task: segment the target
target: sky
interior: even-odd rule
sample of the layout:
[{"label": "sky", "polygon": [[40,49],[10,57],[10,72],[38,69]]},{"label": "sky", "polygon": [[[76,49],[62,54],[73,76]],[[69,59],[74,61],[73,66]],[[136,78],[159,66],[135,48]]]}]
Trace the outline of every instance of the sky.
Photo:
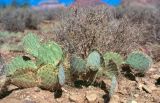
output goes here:
[{"label": "sky", "polygon": [[[24,4],[24,2],[29,1],[30,4],[33,5],[37,5],[39,2],[44,1],[48,1],[46,0],[17,0],[15,1],[19,4]],[[101,1],[110,5],[115,6],[119,5],[121,2],[121,0],[101,0]],[[58,1],[60,3],[62,3],[68,6],[69,5],[73,3],[75,1],[73,0],[55,0]],[[0,0],[0,5],[10,5],[11,4],[13,0]]]}]

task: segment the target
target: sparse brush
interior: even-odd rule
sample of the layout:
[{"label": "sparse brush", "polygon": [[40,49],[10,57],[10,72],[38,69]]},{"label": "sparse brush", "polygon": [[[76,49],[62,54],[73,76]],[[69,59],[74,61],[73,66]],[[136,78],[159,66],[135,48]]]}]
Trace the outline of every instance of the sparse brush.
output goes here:
[{"label": "sparse brush", "polygon": [[140,73],[144,73],[150,69],[152,65],[152,59],[146,54],[142,52],[136,51],[131,53],[130,53],[127,58],[126,63],[127,64],[134,69],[140,72]]},{"label": "sparse brush", "polygon": [[16,32],[20,31],[24,31],[25,27],[25,15],[26,17],[25,12],[27,12],[27,11],[23,9],[9,8],[11,9],[7,9],[5,13],[4,12],[2,19],[3,17],[2,22],[4,25],[5,23],[5,29],[9,31],[13,31]]},{"label": "sparse brush", "polygon": [[143,28],[142,33],[143,31],[144,39],[143,37],[145,44],[146,42],[159,43],[160,45],[160,37],[159,32],[160,24],[159,26],[160,22],[160,18],[159,18],[160,16],[159,7],[154,6],[156,5],[149,4],[143,5],[145,4],[135,3],[137,2],[133,3],[135,2],[128,4],[123,7],[117,11],[120,11],[116,13],[118,13],[118,15],[121,15],[121,18],[127,18],[130,22],[132,24],[139,24],[140,27],[140,24]]},{"label": "sparse brush", "polygon": [[59,20],[62,13],[63,12],[65,11],[61,8],[55,8],[53,9],[49,9],[42,11],[42,15],[44,18],[44,20]]},{"label": "sparse brush", "polygon": [[108,8],[104,6],[100,7],[93,7],[79,8],[76,10],[70,9],[67,11],[65,13],[60,22],[54,30],[57,36],[57,39],[64,45],[69,52],[75,51],[76,53],[84,58],[86,58],[91,50],[96,48],[93,48],[97,42],[98,37],[101,33],[105,31],[105,27],[103,27],[103,25],[105,26],[108,21],[108,19],[112,19],[109,17],[113,15],[110,12],[111,9]]},{"label": "sparse brush", "polygon": [[21,31],[19,32],[23,32],[26,28],[33,29],[38,29],[38,25],[42,19],[40,15],[35,11],[32,10],[28,8],[19,8],[10,7],[3,9],[3,12],[1,13],[1,17],[2,19],[0,21],[5,25],[5,29],[9,31],[17,32]]},{"label": "sparse brush", "polygon": [[38,26],[43,19],[39,13],[37,11],[29,10],[27,15],[25,19],[25,27],[29,29],[36,29],[34,30],[38,29]]},{"label": "sparse brush", "polygon": [[112,51],[120,53],[125,55],[134,50],[139,48],[139,41],[140,43],[143,37],[142,33],[142,29],[144,28],[140,28],[137,24],[131,24],[131,22],[127,19],[123,18],[121,19],[117,19],[116,16],[115,9],[111,8],[109,8],[106,6],[93,6],[95,7],[77,8],[76,10],[72,10],[66,11],[66,14],[62,19],[56,26],[57,27],[53,30],[57,36],[57,41],[62,44],[67,51],[71,53],[76,52],[76,53],[84,58],[86,58],[91,50],[93,49],[97,49],[104,53],[107,51]]}]

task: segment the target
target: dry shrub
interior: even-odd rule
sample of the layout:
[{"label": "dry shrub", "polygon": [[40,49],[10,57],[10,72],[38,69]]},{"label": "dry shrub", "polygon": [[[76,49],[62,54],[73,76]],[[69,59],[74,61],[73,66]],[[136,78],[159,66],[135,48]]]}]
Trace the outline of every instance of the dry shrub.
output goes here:
[{"label": "dry shrub", "polygon": [[118,10],[119,11],[118,13],[120,14],[118,14],[121,18],[125,18],[124,17],[129,19],[129,21],[133,24],[137,24],[144,25],[142,26],[146,29],[143,31],[146,37],[145,38],[146,40],[144,41],[149,42],[156,43],[160,44],[160,9],[154,5],[147,4],[147,5],[136,3],[130,3],[130,4],[125,6]]},{"label": "dry shrub", "polygon": [[117,17],[120,18],[127,18],[131,24],[134,24],[141,25],[143,28],[144,29],[140,31],[142,31],[144,36],[143,41],[144,41],[142,46],[146,49],[147,53],[150,54],[150,55],[154,60],[159,61],[160,59],[160,52],[159,54],[160,49],[159,44],[160,46],[160,9],[159,4],[154,5],[148,4],[144,5],[144,4],[135,3],[131,3],[129,4],[124,6],[119,9],[118,8]]},{"label": "dry shrub", "polygon": [[5,26],[5,30],[17,32],[20,31],[24,31],[26,27],[27,28],[32,29],[37,29],[38,23],[39,25],[40,19],[41,18],[38,14],[31,10],[27,8],[19,8],[9,7],[4,9],[3,8],[3,13],[1,15],[2,19],[1,21]]},{"label": "dry shrub", "polygon": [[63,12],[63,8],[53,8],[49,9],[41,10],[42,15],[44,18],[44,20],[59,20],[60,18],[61,13]]},{"label": "dry shrub", "polygon": [[25,27],[29,29],[38,29],[38,26],[43,19],[43,18],[39,13],[38,11],[30,10],[29,9],[25,19]]},{"label": "dry shrub", "polygon": [[54,31],[57,36],[58,41],[62,44],[67,51],[71,53],[75,52],[83,57],[86,57],[90,50],[94,49],[98,49],[99,50],[103,53],[107,51],[113,51],[118,52],[125,55],[135,49],[139,49],[139,43],[143,42],[143,35],[141,31],[142,31],[143,27],[140,25],[135,24],[131,24],[130,21],[125,18],[117,19],[116,16],[116,12],[114,8],[109,8],[106,6],[99,5],[101,6],[78,8],[74,10],[70,10],[64,14],[64,15],[60,22],[57,26]]},{"label": "dry shrub", "polygon": [[17,10],[14,8],[6,8],[8,9],[4,9],[3,18],[2,16],[3,20],[2,18],[2,23],[4,23],[5,27],[6,30],[11,31],[23,31],[25,28],[25,16],[23,12],[25,12],[21,10]]}]

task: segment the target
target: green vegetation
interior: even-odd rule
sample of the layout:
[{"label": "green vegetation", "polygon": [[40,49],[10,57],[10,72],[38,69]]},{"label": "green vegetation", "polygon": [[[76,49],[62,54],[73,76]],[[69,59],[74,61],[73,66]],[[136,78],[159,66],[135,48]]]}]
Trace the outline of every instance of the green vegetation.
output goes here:
[{"label": "green vegetation", "polygon": [[[64,71],[62,66],[60,67],[59,68],[59,63],[62,63],[63,61],[63,53],[61,47],[57,44],[53,42],[44,43],[40,43],[40,41],[36,35],[31,33],[30,33],[24,37],[22,41],[24,46],[24,50],[36,59],[37,63],[39,60],[41,64],[37,65],[36,65],[35,61],[33,61],[29,58],[30,59],[26,59],[22,57],[17,57],[15,58],[7,65],[6,72],[7,77],[11,80],[11,84],[13,84],[21,88],[25,88],[29,87],[38,86],[44,89],[53,90],[58,89],[61,87],[61,83],[63,85],[64,80],[65,76],[63,72]],[[57,84],[58,86],[59,88],[57,88]]]},{"label": "green vegetation", "polygon": [[[121,67],[124,62],[120,54],[112,52],[106,52],[103,57],[98,50],[94,50],[90,53],[86,59],[82,59],[82,58],[73,54],[71,58],[70,59],[70,67],[66,70],[64,69],[63,64],[64,58],[64,54],[61,48],[57,43],[53,42],[41,43],[39,39],[35,34],[30,33],[24,37],[22,41],[23,43],[24,50],[36,59],[34,61],[29,58],[27,59],[24,58],[19,56],[15,58],[7,65],[6,72],[7,77],[11,80],[11,84],[13,84],[21,88],[24,88],[37,86],[43,89],[51,90],[51,91],[55,90],[60,89],[63,84],[64,86],[65,80],[65,72],[68,71],[72,74],[71,77],[66,77],[69,78],[74,78],[75,80],[82,79],[83,76],[83,80],[85,80],[91,83],[95,82],[97,77],[101,77],[103,76],[111,79],[112,80],[112,84],[110,92],[111,96],[112,95],[115,88],[116,79],[119,73]],[[129,66],[134,69],[138,69],[141,73],[149,69],[151,65],[152,61],[150,57],[145,54],[141,52],[134,52],[130,54],[129,54],[127,59],[125,63],[129,65]],[[70,81],[73,82],[75,81]]]},{"label": "green vegetation", "polygon": [[142,73],[146,72],[147,71],[151,68],[152,63],[152,59],[146,54],[145,53],[136,51],[137,52],[133,52],[128,55],[126,62],[126,64],[130,65],[133,69],[137,70]]}]

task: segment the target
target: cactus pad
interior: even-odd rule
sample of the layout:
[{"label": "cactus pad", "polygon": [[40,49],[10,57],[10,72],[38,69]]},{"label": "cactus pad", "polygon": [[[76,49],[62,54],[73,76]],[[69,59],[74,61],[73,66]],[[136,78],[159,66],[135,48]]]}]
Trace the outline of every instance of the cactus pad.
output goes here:
[{"label": "cactus pad", "polygon": [[101,64],[102,60],[101,62],[101,56],[99,52],[98,51],[94,51],[92,52],[91,52],[87,58],[87,68],[91,69],[92,71],[96,71],[100,68],[102,63]]},{"label": "cactus pad", "polygon": [[127,58],[126,63],[127,64],[133,68],[133,69],[137,70],[142,73],[146,72],[149,68],[150,70],[150,68],[152,64],[152,59],[146,54],[141,52],[135,51],[137,52],[133,52],[129,54]]},{"label": "cactus pad", "polygon": [[49,43],[44,44],[39,48],[38,53],[38,59],[45,64],[53,64],[55,67],[63,58],[63,52],[60,46],[57,44],[53,42],[49,42]]},{"label": "cactus pad", "polygon": [[123,59],[120,54],[112,52],[109,52],[105,53],[103,57],[105,62],[105,65],[108,65],[109,61],[109,60],[113,60],[117,65],[118,66],[119,66],[123,63]]},{"label": "cactus pad", "polygon": [[86,72],[86,64],[85,60],[81,59],[83,58],[78,57],[75,55],[71,57],[70,66],[71,64],[71,69],[72,73],[82,73]]},{"label": "cactus pad", "polygon": [[23,45],[26,52],[36,57],[38,56],[38,49],[40,46],[40,42],[39,38],[34,34],[30,33],[24,37],[23,40]]},{"label": "cactus pad", "polygon": [[55,90],[57,87],[59,83],[57,82],[59,82],[58,79],[58,69],[51,64],[46,64],[48,65],[45,65],[40,68],[39,69],[37,72],[37,76],[40,82],[39,86],[44,89],[51,90]]},{"label": "cactus pad", "polygon": [[22,57],[18,57],[14,58],[11,62],[11,63],[8,64],[6,70],[6,74],[7,76],[12,75],[18,70],[30,68],[35,69],[37,69],[37,67],[32,61],[28,60],[29,61],[24,61]]},{"label": "cactus pad", "polygon": [[109,95],[110,97],[114,95],[117,85],[118,85],[117,80],[115,76],[113,76],[111,80],[112,82],[111,83],[110,92],[109,90]]},{"label": "cactus pad", "polygon": [[59,68],[58,76],[59,82],[60,85],[64,85],[65,81],[65,73],[64,69],[62,65],[60,65]]},{"label": "cactus pad", "polygon": [[35,74],[37,74],[33,71],[31,70],[27,70],[25,71],[24,69],[23,71],[19,71],[15,73],[15,75],[11,77],[11,84],[15,85],[20,88],[27,88],[34,87],[38,85],[38,82]]}]

